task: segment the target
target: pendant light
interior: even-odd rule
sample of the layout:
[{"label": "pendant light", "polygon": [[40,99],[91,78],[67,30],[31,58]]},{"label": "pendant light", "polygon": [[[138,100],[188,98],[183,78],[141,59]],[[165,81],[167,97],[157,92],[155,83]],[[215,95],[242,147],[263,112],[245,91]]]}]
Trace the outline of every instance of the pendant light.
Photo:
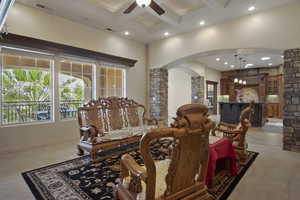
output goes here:
[{"label": "pendant light", "polygon": [[242,66],[244,62],[245,65],[246,61],[247,60],[243,59],[243,57],[238,55],[238,54],[233,55],[235,56],[235,63],[237,67],[237,60],[239,60],[239,68],[240,68],[238,72],[237,71],[237,76],[238,77],[234,78],[234,84],[236,84],[238,86],[244,86],[248,83],[246,81],[238,78],[241,70],[242,70]]}]

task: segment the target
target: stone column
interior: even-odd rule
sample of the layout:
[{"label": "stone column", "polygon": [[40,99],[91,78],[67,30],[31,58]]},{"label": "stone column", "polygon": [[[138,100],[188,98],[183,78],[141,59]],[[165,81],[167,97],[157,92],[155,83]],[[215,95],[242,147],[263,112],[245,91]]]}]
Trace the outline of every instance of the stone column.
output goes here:
[{"label": "stone column", "polygon": [[203,104],[204,102],[204,77],[200,76],[195,76],[191,77],[191,103],[194,104]]},{"label": "stone column", "polygon": [[168,70],[166,69],[159,68],[157,69],[150,69],[150,76],[149,80],[150,84],[149,93],[149,106],[150,110],[149,112],[151,117],[160,120],[164,123],[167,124],[168,120]]},{"label": "stone column", "polygon": [[283,149],[296,152],[300,152],[300,49],[292,49],[284,51],[284,112],[283,121],[284,125],[283,136]]}]

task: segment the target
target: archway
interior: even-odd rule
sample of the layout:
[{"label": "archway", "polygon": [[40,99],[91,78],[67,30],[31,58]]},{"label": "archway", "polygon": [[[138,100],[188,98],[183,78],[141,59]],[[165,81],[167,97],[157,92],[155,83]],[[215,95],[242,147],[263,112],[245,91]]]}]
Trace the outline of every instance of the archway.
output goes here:
[{"label": "archway", "polygon": [[[231,63],[235,54],[250,55],[254,55],[260,59],[262,55],[271,55],[279,59],[282,64],[282,51],[277,49],[257,48],[247,48],[243,49],[231,49],[215,50],[206,52],[202,52],[185,57],[172,62],[160,68],[154,68],[150,69],[150,100],[149,98],[150,106],[150,112],[151,116],[167,122],[170,117],[174,115],[174,108],[170,108],[168,104],[170,103],[169,94],[170,85],[169,80],[169,71],[176,69],[181,71],[181,73],[189,74],[189,76],[194,77],[198,77],[198,79],[191,88],[196,88],[198,94],[201,93],[201,95],[187,94],[183,96],[191,96],[190,100],[193,103],[205,103],[206,95],[206,91],[205,82],[210,81],[218,83],[217,96],[221,95],[220,94],[220,86],[221,72],[219,72],[224,70],[213,65],[206,60],[212,60],[212,57],[216,62],[217,55],[222,55],[226,56],[230,55]],[[189,87],[190,83],[187,84],[189,85],[185,87],[185,91]],[[184,103],[188,103],[186,98],[184,99],[187,101],[181,101]],[[181,91],[177,91],[179,96]],[[186,77],[182,77],[180,78],[189,79]],[[204,60],[206,62],[200,62]],[[170,97],[171,99],[176,97]]]}]

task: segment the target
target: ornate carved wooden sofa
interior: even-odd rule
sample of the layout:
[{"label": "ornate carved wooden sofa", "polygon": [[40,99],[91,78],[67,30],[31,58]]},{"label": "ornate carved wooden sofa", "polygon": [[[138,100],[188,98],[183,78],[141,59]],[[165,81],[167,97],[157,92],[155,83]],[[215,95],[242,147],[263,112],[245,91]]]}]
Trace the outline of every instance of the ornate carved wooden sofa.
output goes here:
[{"label": "ornate carved wooden sofa", "polygon": [[80,142],[78,145],[78,155],[83,155],[85,150],[90,152],[92,161],[95,161],[97,152],[101,150],[107,149],[139,141],[140,137],[146,132],[152,128],[157,128],[157,121],[145,118],[145,114],[146,110],[144,106],[131,99],[114,97],[109,97],[107,98],[100,98],[96,100],[92,100],[84,106],[78,109],[78,120],[80,128]]},{"label": "ornate carved wooden sofa", "polygon": [[253,107],[254,105],[252,101],[249,106],[242,111],[240,117],[240,123],[237,125],[233,124],[229,124],[221,122],[213,129],[212,134],[213,135],[215,136],[220,133],[223,134],[223,137],[227,137],[233,141],[233,145],[237,154],[238,158],[241,163],[245,162],[247,158],[247,152],[246,152],[248,145],[246,141],[246,135],[248,130],[251,125],[250,118],[250,116],[254,111]]},{"label": "ornate carved wooden sofa", "polygon": [[[205,184],[205,179],[208,161],[209,141],[209,132],[216,125],[207,118],[207,107],[203,105],[190,104],[180,107],[177,112],[177,117],[172,127],[161,128],[153,129],[142,137],[140,145],[140,149],[145,167],[140,166],[131,156],[127,154],[122,157],[121,162],[121,175],[120,182],[117,186],[115,192],[116,199],[125,200],[134,200],[139,199],[152,200],[156,199],[173,200],[190,200],[195,199],[204,200],[208,200],[212,199],[208,193]],[[165,137],[172,138],[174,142],[171,149],[171,160],[158,161],[154,162],[151,155],[151,151],[149,147],[151,142]]]}]

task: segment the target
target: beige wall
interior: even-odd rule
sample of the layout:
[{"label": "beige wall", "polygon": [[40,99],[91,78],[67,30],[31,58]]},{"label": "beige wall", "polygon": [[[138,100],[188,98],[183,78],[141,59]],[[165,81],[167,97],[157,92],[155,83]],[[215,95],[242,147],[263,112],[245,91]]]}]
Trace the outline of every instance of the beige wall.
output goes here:
[{"label": "beige wall", "polygon": [[[180,105],[191,102],[191,82],[190,77],[192,76],[199,75],[204,77],[204,99],[206,99],[206,82],[207,80],[211,81],[218,82],[218,90],[217,94],[220,95],[220,86],[221,72],[211,68],[205,66],[199,63],[195,62],[186,62],[188,63],[181,64],[169,70],[169,81],[168,86],[169,84],[168,108],[169,114],[168,112],[169,117],[174,114],[179,106]],[[178,91],[182,91],[179,96],[178,95]],[[177,93],[177,98],[175,97]],[[189,81],[188,79],[189,76]]]},{"label": "beige wall", "polygon": [[243,48],[261,48],[286,49],[300,47],[300,28],[299,24],[300,14],[300,3],[287,4],[286,6],[247,16],[221,24],[210,26],[191,32],[171,37],[151,43],[149,46],[149,67],[162,67],[178,59],[182,58],[203,52],[220,49]]},{"label": "beige wall", "polygon": [[168,114],[169,122],[173,122],[172,118],[176,116],[176,112],[179,107],[185,104],[190,104],[191,102],[191,78],[192,76],[184,71],[179,69],[172,69],[168,70]]},{"label": "beige wall", "polygon": [[[62,18],[46,14],[36,9],[24,6],[20,4],[16,3],[8,16],[7,23],[9,26],[9,32],[36,38],[65,44],[101,52],[138,60],[136,66],[128,71],[127,77],[128,81],[127,89],[127,96],[134,98],[139,102],[145,104],[146,100],[146,72],[145,55],[146,57],[145,45],[113,34],[104,32],[81,25]],[[79,136],[76,119],[69,121],[65,121],[40,125],[29,125],[0,128],[0,152],[4,152],[20,150],[35,146],[51,144],[68,140],[79,138]]]}]

